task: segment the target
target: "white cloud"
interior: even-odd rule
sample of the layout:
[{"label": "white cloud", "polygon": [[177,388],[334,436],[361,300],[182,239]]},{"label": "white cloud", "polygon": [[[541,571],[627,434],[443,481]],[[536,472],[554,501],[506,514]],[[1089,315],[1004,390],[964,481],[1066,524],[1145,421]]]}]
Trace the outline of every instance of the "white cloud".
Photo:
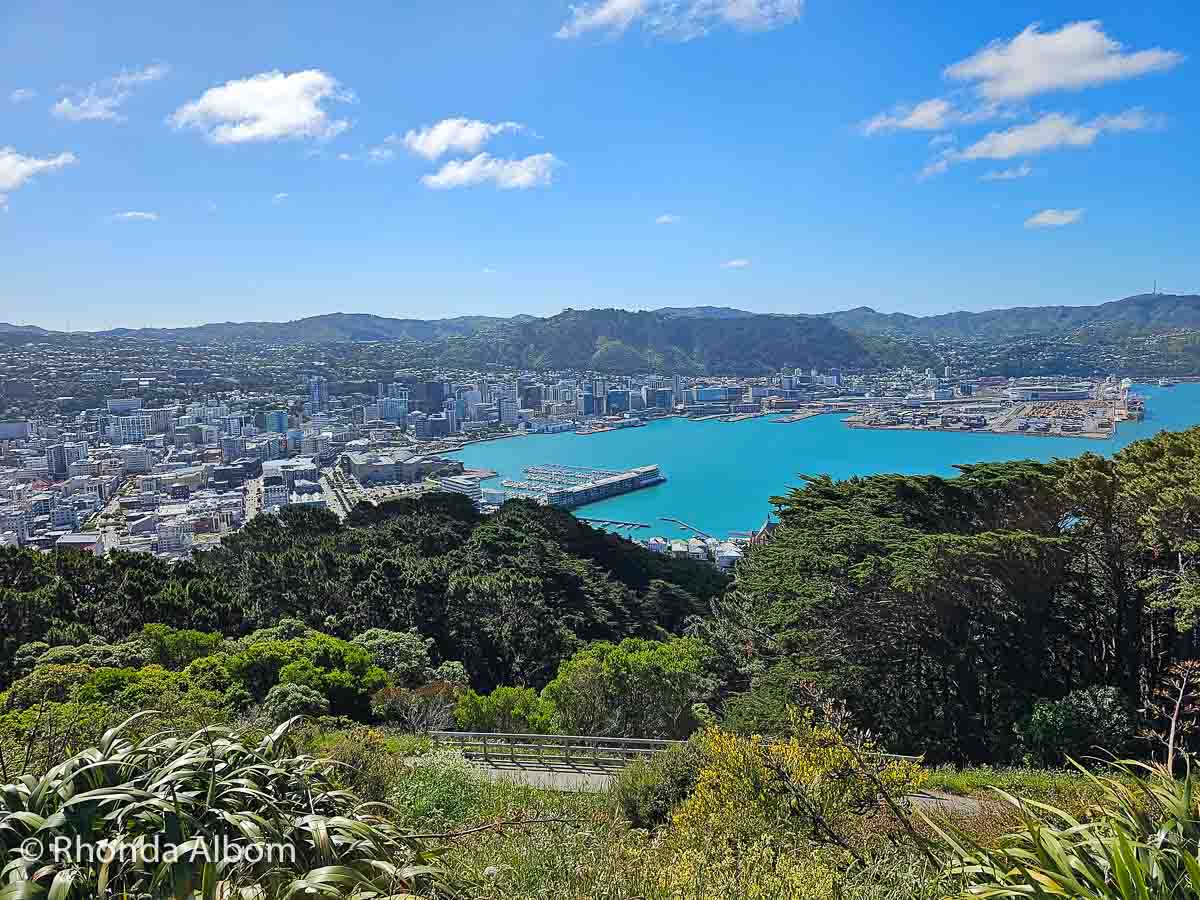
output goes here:
[{"label": "white cloud", "polygon": [[384,162],[391,161],[395,156],[395,151],[392,147],[386,146],[378,146],[367,150],[367,157],[370,161],[377,162]]},{"label": "white cloud", "polygon": [[497,270],[490,266],[486,266],[481,269],[482,274],[496,274]]},{"label": "white cloud", "polygon": [[340,161],[352,161],[354,158],[352,154],[344,152],[337,154],[337,159]]},{"label": "white cloud", "polygon": [[941,131],[951,126],[957,117],[950,102],[940,98],[933,98],[911,106],[899,106],[889,113],[882,113],[862,124],[862,132],[867,135],[903,130]]},{"label": "white cloud", "polygon": [[1030,229],[1066,226],[1077,222],[1083,217],[1084,209],[1055,209],[1051,208],[1040,211],[1024,221],[1024,228]]},{"label": "white cloud", "polygon": [[456,151],[475,154],[492,138],[506,132],[521,132],[526,128],[520,123],[510,121],[494,123],[460,117],[444,119],[434,124],[417,130],[410,130],[401,138],[396,135],[389,136],[384,143],[401,143],[411,151],[429,160],[434,160],[448,152]]},{"label": "white cloud", "polygon": [[934,147],[954,144],[957,140],[956,135],[951,132],[946,132],[941,134],[935,135],[929,140],[929,146]]},{"label": "white cloud", "polygon": [[990,171],[981,176],[980,179],[984,181],[1003,181],[1020,179],[1031,175],[1033,170],[1028,164],[1023,164],[1018,167],[1000,170]]},{"label": "white cloud", "polygon": [[1180,52],[1158,48],[1126,53],[1121,44],[1103,33],[1100,21],[1076,21],[1057,30],[1044,33],[1036,22],[1009,41],[995,41],[972,56],[946,68],[946,77],[972,83],[980,95],[992,101],[1013,101],[1052,91],[1076,90],[1172,68],[1185,58]]},{"label": "white cloud", "polygon": [[21,187],[32,178],[41,173],[52,172],[76,163],[78,158],[71,152],[64,152],[52,157],[40,158],[25,156],[17,152],[13,147],[0,147],[0,208],[6,208],[8,196],[11,192]]},{"label": "white cloud", "polygon": [[1100,116],[1087,122],[1080,122],[1077,117],[1060,113],[1049,113],[1032,122],[989,133],[973,144],[961,150],[948,149],[922,170],[921,177],[927,177],[945,172],[953,163],[972,160],[1006,160],[1063,148],[1088,148],[1103,134],[1147,129],[1160,125],[1160,120],[1141,109],[1134,108],[1115,115]]},{"label": "white cloud", "polygon": [[659,225],[668,225],[675,224],[681,221],[682,217],[678,215],[669,213],[665,213],[655,218],[655,223]]},{"label": "white cloud", "polygon": [[1046,114],[1034,122],[987,134],[979,141],[962,151],[961,159],[1006,159],[1034,154],[1063,147],[1088,147],[1103,133],[1136,130],[1152,127],[1153,121],[1143,110],[1132,109],[1115,116],[1103,116],[1081,124],[1075,117],[1057,113]]},{"label": "white cloud", "polygon": [[138,221],[155,222],[159,221],[159,214],[155,212],[139,211],[125,211],[113,215],[113,220],[126,221]]},{"label": "white cloud", "polygon": [[313,69],[286,74],[276,70],[210,88],[201,97],[177,109],[167,120],[177,129],[194,128],[204,131],[210,141],[220,144],[230,144],[287,139],[329,139],[351,127],[347,120],[331,118],[322,104],[328,102],[355,102],[353,93],[341,87],[338,81],[323,71]]},{"label": "white cloud", "polygon": [[37,91],[30,88],[21,88],[13,90],[9,96],[10,101],[14,103],[21,103],[32,99],[37,96]]},{"label": "white cloud", "polygon": [[472,186],[492,182],[499,189],[524,189],[552,184],[554,171],[563,164],[551,152],[533,155],[520,159],[498,159],[486,153],[481,153],[470,159],[449,161],[436,173],[421,177],[422,184],[432,189],[447,189]]},{"label": "white cloud", "polygon": [[729,26],[745,31],[766,30],[793,23],[801,16],[805,0],[600,0],[591,4],[571,7],[571,17],[554,35],[561,39],[575,38],[592,31],[621,34],[636,23],[651,34],[670,39],[687,40],[704,35],[716,27]]},{"label": "white cloud", "polygon": [[51,107],[52,115],[72,121],[120,121],[125,118],[118,112],[137,86],[161,80],[171,69],[165,64],[155,64],[130,71],[124,71],[115,76],[93,84],[73,97],[64,97]]},{"label": "white cloud", "polygon": [[272,203],[279,204],[284,202],[290,197],[289,193],[285,192],[279,192],[274,195],[272,199]]},{"label": "white cloud", "polygon": [[734,258],[721,263],[721,267],[727,269],[743,269],[751,266],[751,262],[749,259],[741,258]]}]

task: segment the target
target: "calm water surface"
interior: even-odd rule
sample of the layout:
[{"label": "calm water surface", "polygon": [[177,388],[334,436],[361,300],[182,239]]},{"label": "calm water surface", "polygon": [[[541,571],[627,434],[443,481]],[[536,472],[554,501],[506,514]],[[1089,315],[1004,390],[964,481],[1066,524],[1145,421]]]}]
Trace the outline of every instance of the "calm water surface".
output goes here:
[{"label": "calm water surface", "polygon": [[1135,440],[1166,430],[1179,430],[1200,423],[1200,384],[1185,384],[1170,388],[1142,385],[1135,388],[1147,398],[1146,421],[1119,425],[1116,438],[1105,441],[1077,438],[851,429],[842,424],[842,415],[825,415],[794,423],[775,423],[764,417],[736,423],[669,419],[634,428],[583,436],[573,434],[535,435],[473,444],[456,455],[469,467],[493,469],[501,475],[483,485],[499,488],[499,478],[521,478],[523,466],[546,463],[619,469],[657,463],[668,480],[664,484],[579,508],[580,516],[648,523],[652,527],[634,532],[635,536],[686,536],[686,532],[659,518],[670,515],[717,537],[760,526],[770,511],[769,497],[782,494],[799,482],[798,475],[828,474],[836,479],[879,473],[954,475],[955,464],[1028,458],[1047,460],[1090,451],[1110,455]]}]

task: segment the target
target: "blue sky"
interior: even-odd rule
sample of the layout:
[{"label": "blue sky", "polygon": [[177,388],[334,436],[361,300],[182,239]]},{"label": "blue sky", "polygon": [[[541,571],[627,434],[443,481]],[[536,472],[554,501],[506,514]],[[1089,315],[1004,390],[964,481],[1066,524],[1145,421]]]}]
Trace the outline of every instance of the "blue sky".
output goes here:
[{"label": "blue sky", "polygon": [[862,305],[917,314],[1049,303],[1091,304],[1159,287],[1200,292],[1196,202],[1200,195],[1200,12],[1195,3],[883,4],[858,0],[596,0],[592,2],[288,4],[257,2],[84,4],[11,0],[0,13],[0,320],[74,329],[291,318],[339,310],[424,319],[466,314],[551,314],[568,307],[720,304],[771,312],[816,312]]}]

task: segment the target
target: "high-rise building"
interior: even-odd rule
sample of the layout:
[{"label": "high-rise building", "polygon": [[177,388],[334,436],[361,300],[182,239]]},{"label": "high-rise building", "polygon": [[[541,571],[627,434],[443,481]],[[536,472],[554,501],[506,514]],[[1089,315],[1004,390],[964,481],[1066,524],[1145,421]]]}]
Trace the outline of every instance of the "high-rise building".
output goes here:
[{"label": "high-rise building", "polygon": [[606,379],[598,378],[593,381],[594,415],[607,415],[607,406],[608,384]]},{"label": "high-rise building", "polygon": [[379,418],[388,422],[402,422],[408,414],[408,398],[390,397],[385,397],[378,402],[379,412]]},{"label": "high-rise building", "polygon": [[268,410],[264,414],[264,431],[271,433],[286,433],[289,423],[289,415],[287,410],[281,409]]},{"label": "high-rise building", "polygon": [[327,379],[323,376],[315,375],[310,377],[309,382],[309,399],[315,411],[325,410],[328,406],[328,386]]},{"label": "high-rise building", "polygon": [[51,477],[65,477],[68,470],[68,464],[65,451],[65,446],[62,444],[57,444],[47,447],[46,454],[47,470]]},{"label": "high-rise building", "polygon": [[677,374],[673,376],[672,385],[672,391],[673,403],[677,405],[684,403],[684,392],[683,381],[680,375]]},{"label": "high-rise building", "polygon": [[151,416],[140,413],[136,413],[128,416],[119,416],[110,421],[110,431],[116,442],[123,444],[135,444],[144,442],[152,427]]},{"label": "high-rise building", "polygon": [[447,420],[447,427],[448,433],[457,433],[460,429],[459,424],[458,401],[453,399],[447,399],[443,404],[444,414]]},{"label": "high-rise building", "polygon": [[503,425],[515,426],[518,422],[518,408],[516,400],[508,397],[501,397],[498,403],[500,422]]}]

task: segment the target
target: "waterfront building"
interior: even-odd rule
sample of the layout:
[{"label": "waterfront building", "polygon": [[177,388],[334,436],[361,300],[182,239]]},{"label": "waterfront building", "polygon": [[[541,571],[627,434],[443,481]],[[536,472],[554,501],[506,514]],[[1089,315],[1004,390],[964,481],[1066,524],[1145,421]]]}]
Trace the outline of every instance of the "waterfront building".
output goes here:
[{"label": "waterfront building", "polygon": [[460,494],[468,497],[478,507],[482,505],[483,499],[482,489],[478,479],[460,475],[437,478],[437,484],[441,490]]}]

